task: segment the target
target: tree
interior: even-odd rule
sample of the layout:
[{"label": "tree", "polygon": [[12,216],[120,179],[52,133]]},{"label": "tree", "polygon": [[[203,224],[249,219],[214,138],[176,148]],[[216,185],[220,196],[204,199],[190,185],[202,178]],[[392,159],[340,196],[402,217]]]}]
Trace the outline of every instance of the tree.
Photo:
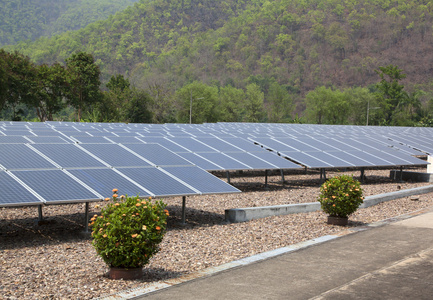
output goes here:
[{"label": "tree", "polygon": [[292,98],[285,88],[276,82],[275,82],[270,85],[269,91],[267,96],[267,100],[269,105],[268,112],[268,121],[273,123],[280,122],[288,122],[292,120],[291,115],[294,107],[292,102]]},{"label": "tree", "polygon": [[81,120],[83,109],[97,103],[101,99],[100,84],[100,72],[99,68],[95,63],[93,56],[84,52],[79,52],[74,54],[66,60],[68,89],[66,96],[69,104],[76,110],[77,121]]},{"label": "tree", "polygon": [[221,117],[218,121],[227,122],[241,122],[243,117],[245,113],[245,94],[243,90],[235,88],[229,84],[228,86],[222,87],[219,92],[219,103],[221,111]]},{"label": "tree", "polygon": [[403,91],[404,85],[400,84],[399,81],[407,77],[406,76],[401,69],[398,69],[398,66],[390,65],[384,67],[379,67],[379,69],[374,71],[381,77],[380,82],[376,84],[377,91],[376,95],[379,105],[383,111],[385,116],[385,122],[389,124],[392,120],[392,117],[395,112],[397,107],[401,101],[403,101],[406,96],[407,98],[405,91]]},{"label": "tree", "polygon": [[197,124],[207,122],[217,122],[219,118],[218,95],[218,91],[217,87],[209,86],[199,81],[195,81],[186,85],[176,92],[176,96],[175,96],[179,103],[178,118],[178,122],[189,123],[191,113],[191,122]]},{"label": "tree", "polygon": [[246,113],[244,121],[249,122],[260,122],[264,121],[265,116],[264,105],[264,93],[260,89],[258,85],[253,83],[246,86],[246,107],[245,109]]},{"label": "tree", "polygon": [[134,88],[133,88],[131,92],[132,98],[126,103],[125,116],[125,121],[132,123],[151,123],[153,119],[153,115],[149,108],[152,104],[153,99],[151,97],[147,92]]},{"label": "tree", "polygon": [[51,66],[44,64],[37,67],[37,92],[32,100],[29,104],[35,108],[38,117],[41,122],[49,120],[53,121],[53,115],[58,112],[64,107],[63,98],[66,92],[66,71],[64,67],[58,63],[56,63]]}]

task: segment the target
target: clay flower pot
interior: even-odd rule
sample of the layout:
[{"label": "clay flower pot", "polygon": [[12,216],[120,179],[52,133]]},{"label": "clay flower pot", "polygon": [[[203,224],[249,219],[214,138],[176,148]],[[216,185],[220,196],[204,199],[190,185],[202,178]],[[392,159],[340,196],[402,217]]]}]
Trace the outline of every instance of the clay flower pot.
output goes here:
[{"label": "clay flower pot", "polygon": [[348,217],[344,217],[328,216],[328,220],[327,223],[333,225],[346,226],[348,223]]},{"label": "clay flower pot", "polygon": [[110,279],[120,279],[127,280],[140,279],[143,275],[143,269],[142,267],[136,268],[126,268],[110,267],[109,273],[108,274]]}]

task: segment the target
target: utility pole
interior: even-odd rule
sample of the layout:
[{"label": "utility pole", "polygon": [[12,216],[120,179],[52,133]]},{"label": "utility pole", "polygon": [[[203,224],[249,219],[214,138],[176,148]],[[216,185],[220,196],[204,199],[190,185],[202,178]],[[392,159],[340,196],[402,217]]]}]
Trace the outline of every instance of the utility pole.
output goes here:
[{"label": "utility pole", "polygon": [[369,102],[368,100],[367,111],[366,122],[366,126],[368,126],[369,118],[369,113],[370,109],[375,109],[379,109],[381,107],[372,107],[370,108],[369,103]]},{"label": "utility pole", "polygon": [[[192,94],[192,90],[190,90],[190,107],[189,118],[190,116],[189,121],[189,123],[192,124],[192,105],[193,101]],[[205,97],[202,97],[194,99],[195,100],[205,99],[203,98]]]}]

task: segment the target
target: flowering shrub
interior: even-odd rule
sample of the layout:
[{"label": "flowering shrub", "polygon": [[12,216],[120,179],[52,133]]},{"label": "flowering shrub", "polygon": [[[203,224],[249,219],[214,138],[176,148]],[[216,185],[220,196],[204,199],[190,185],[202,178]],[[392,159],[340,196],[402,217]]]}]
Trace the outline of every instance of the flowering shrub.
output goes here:
[{"label": "flowering shrub", "polygon": [[318,201],[321,203],[321,207],[323,211],[333,217],[346,217],[355,212],[363,202],[363,192],[360,186],[360,182],[347,175],[341,175],[327,180],[321,187]]},{"label": "flowering shrub", "polygon": [[151,198],[144,200],[137,197],[117,196],[117,189],[113,189],[113,197],[104,199],[108,202],[107,206],[101,209],[101,215],[94,215],[91,220],[93,244],[97,252],[110,267],[135,268],[144,266],[154,254],[159,251],[159,244],[162,240],[166,229],[166,219],[169,214],[165,207],[167,206],[161,201],[155,201],[153,204]]}]

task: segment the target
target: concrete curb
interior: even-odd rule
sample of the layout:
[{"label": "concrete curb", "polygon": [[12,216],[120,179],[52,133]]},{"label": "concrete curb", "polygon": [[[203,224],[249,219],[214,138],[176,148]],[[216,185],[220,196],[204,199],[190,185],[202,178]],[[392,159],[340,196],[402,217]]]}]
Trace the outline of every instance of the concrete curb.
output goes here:
[{"label": "concrete curb", "polygon": [[[309,203],[294,204],[259,207],[238,208],[225,210],[225,220],[232,223],[244,222],[265,217],[301,213],[312,212],[321,210],[320,202],[311,202]],[[427,186],[393,192],[370,196],[365,197],[364,202],[359,208],[366,208],[384,202],[406,197],[433,192],[433,185]]]}]

